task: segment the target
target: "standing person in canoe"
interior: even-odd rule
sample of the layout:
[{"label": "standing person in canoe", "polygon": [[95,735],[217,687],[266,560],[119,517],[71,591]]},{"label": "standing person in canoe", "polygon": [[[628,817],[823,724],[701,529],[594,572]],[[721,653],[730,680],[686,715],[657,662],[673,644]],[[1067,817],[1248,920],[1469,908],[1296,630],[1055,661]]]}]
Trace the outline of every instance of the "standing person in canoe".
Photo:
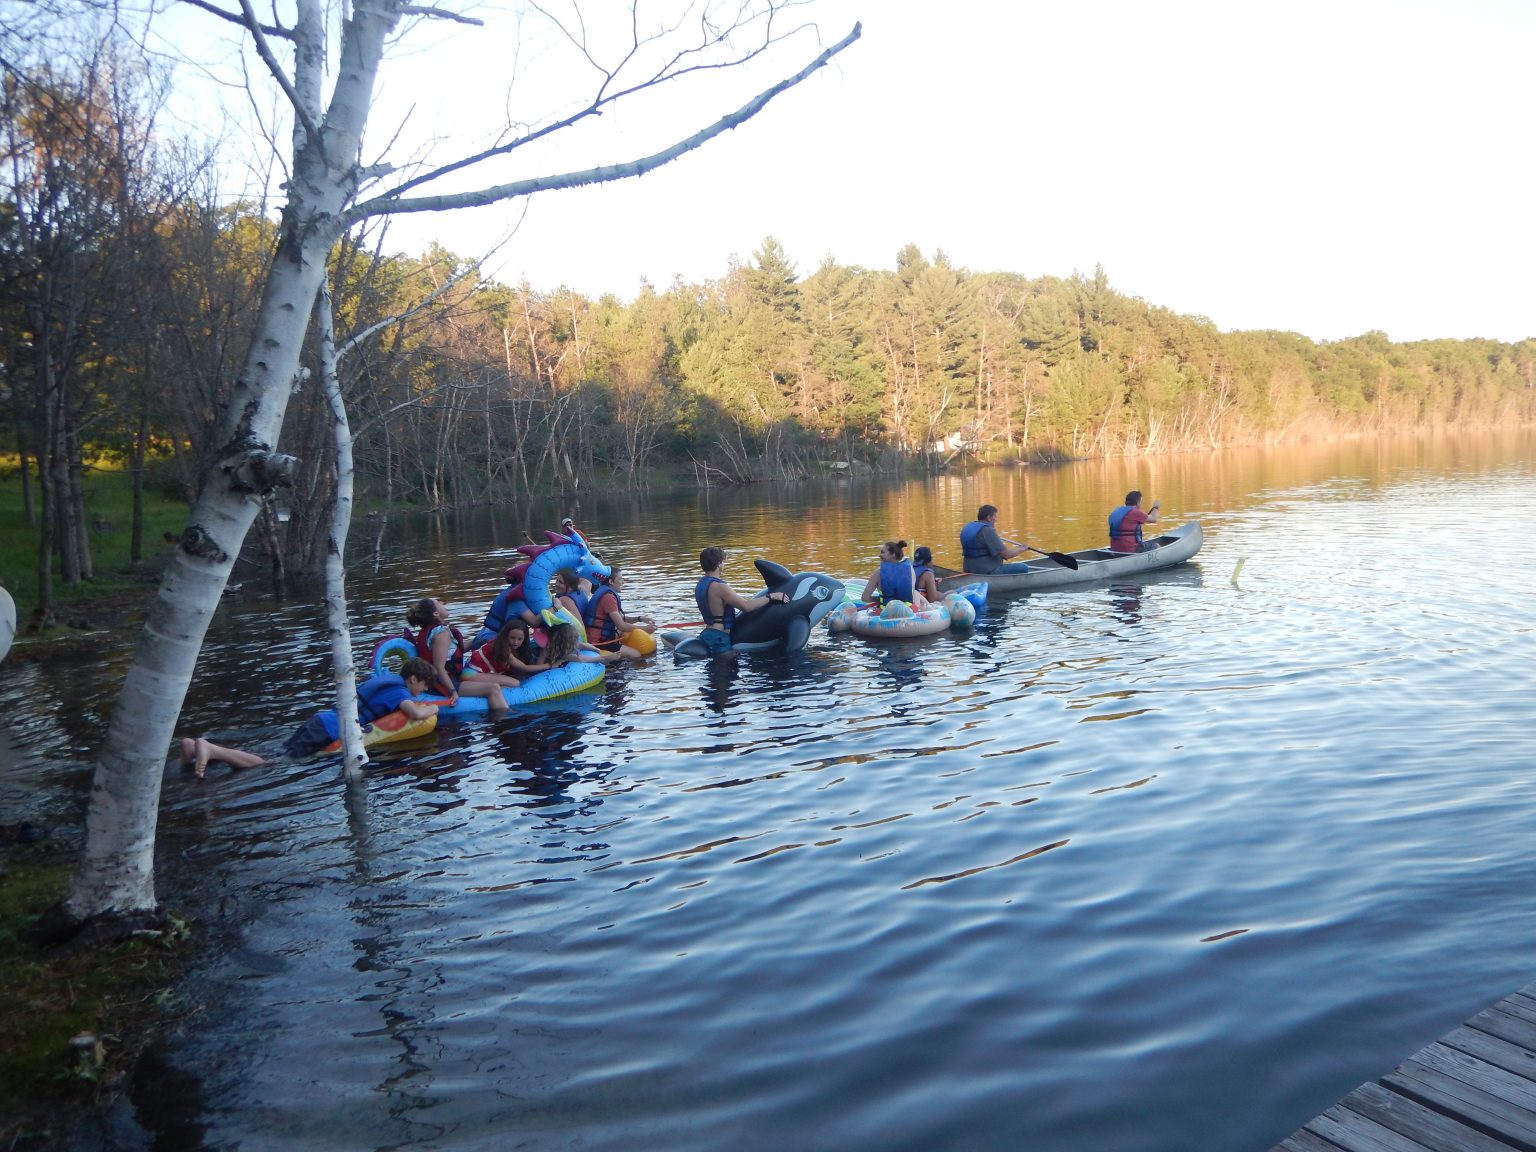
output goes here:
[{"label": "standing person in canoe", "polygon": [[1110,550],[1120,553],[1133,553],[1150,550],[1154,545],[1142,540],[1142,524],[1157,524],[1160,512],[1160,500],[1153,500],[1149,513],[1140,508],[1142,493],[1138,490],[1132,490],[1125,496],[1125,503],[1110,513],[1108,519]]},{"label": "standing person in canoe", "polygon": [[722,571],[728,555],[723,548],[712,546],[701,550],[699,564],[703,573],[695,588],[695,600],[705,626],[699,638],[712,655],[723,653],[731,647],[731,629],[736,613],[757,611],[767,606],[776,594],[784,604],[790,599],[787,593],[774,594],[750,600],[734,590],[723,578]]},{"label": "standing person in canoe", "polygon": [[999,536],[996,527],[998,509],[990,504],[982,504],[978,510],[976,519],[961,529],[960,540],[965,572],[979,574],[1009,573],[1029,570],[1027,563],[1007,563],[1028,551],[1038,551],[1025,543],[1005,544]]}]

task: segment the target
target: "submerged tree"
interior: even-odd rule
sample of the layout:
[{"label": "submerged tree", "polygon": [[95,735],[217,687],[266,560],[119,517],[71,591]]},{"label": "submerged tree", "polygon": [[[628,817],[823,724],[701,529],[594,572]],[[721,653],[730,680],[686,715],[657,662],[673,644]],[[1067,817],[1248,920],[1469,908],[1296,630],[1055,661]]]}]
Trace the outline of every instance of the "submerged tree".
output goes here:
[{"label": "submerged tree", "polygon": [[[361,149],[387,44],[407,23],[434,17],[476,23],[449,10],[395,0],[357,0],[340,10],[340,28],[327,27],[327,8],[315,0],[296,0],[281,22],[263,22],[247,0],[231,11],[210,0],[194,0],[197,6],[239,27],[292,108],[293,134],[279,233],[250,348],[217,436],[217,453],[155,601],[118,701],[93,781],[82,860],[56,916],[63,925],[99,918],[104,925],[155,909],[153,855],[163,759],[214,608],[263,498],[293,475],[295,462],[274,449],[300,363],[301,350],[331,250],[351,226],[372,216],[479,206],[550,190],[616,180],[652,171],[750,119],[775,97],[811,75],[859,37],[860,27],[734,111],[652,153],[626,162],[451,191],[495,160],[598,117],[617,102],[675,82],[696,82],[754,62],[813,31],[813,26],[784,27],[791,0],[689,5],[672,25],[658,25],[631,4],[625,38],[608,65],[578,12],[557,28],[596,77],[593,96],[574,110],[531,128],[513,129],[489,148],[435,167],[398,171],[387,164],[364,164]],[[291,55],[291,66],[279,59],[280,46]]]}]

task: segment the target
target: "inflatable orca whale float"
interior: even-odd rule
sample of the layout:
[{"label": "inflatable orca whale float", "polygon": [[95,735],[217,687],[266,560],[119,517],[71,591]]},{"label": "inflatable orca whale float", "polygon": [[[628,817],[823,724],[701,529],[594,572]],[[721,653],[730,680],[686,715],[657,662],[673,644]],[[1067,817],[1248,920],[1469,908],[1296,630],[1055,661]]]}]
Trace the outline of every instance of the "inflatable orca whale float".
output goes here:
[{"label": "inflatable orca whale float", "polygon": [[[766,586],[754,599],[760,599],[783,592],[788,596],[788,603],[773,603],[746,613],[736,612],[731,629],[731,652],[767,648],[782,645],[787,651],[798,651],[804,648],[814,627],[844,600],[843,585],[824,574],[812,572],[791,573],[781,565],[758,558],[754,563]],[[696,633],[669,631],[658,634],[680,656],[708,657],[716,654],[708,649]]]}]

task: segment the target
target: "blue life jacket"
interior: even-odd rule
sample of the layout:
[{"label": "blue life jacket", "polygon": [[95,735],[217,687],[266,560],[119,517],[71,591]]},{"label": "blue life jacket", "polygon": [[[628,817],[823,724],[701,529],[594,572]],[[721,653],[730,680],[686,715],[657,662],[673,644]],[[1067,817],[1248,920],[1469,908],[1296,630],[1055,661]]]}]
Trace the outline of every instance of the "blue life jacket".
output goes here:
[{"label": "blue life jacket", "polygon": [[920,589],[924,576],[932,571],[932,565],[918,565],[914,564],[912,581],[914,590]]},{"label": "blue life jacket", "polygon": [[[599,583],[594,587],[583,613],[583,621],[587,628],[589,642],[596,644],[612,640],[617,637],[617,630],[609,617],[614,609],[610,609],[600,622],[594,614],[606,595],[612,595],[615,608],[622,612],[622,602],[617,592],[607,585]],[[597,634],[593,633],[593,628],[597,629]]]},{"label": "blue life jacket", "polygon": [[491,605],[482,627],[482,631],[489,630],[493,636],[498,633],[507,620],[515,617],[519,619],[528,606],[522,597],[522,583],[511,584],[498,595]]},{"label": "blue life jacket", "polygon": [[985,521],[978,520],[969,523],[962,528],[960,535],[960,542],[963,556],[967,560],[988,558],[992,556],[991,552],[981,540],[981,534],[984,529],[991,526]]},{"label": "blue life jacket", "polygon": [[729,631],[736,613],[734,607],[725,604],[722,614],[717,617],[711,615],[708,598],[708,587],[713,582],[725,583],[721,578],[706,574],[697,583],[695,591],[695,600],[704,624],[708,626],[719,624]]},{"label": "blue life jacket", "polygon": [[[410,693],[401,676],[395,673],[383,672],[357,686],[357,712],[359,725],[365,726],[395,710],[402,700],[410,698]],[[333,740],[340,738],[339,717],[335,709],[320,710],[316,715],[328,736]]]},{"label": "blue life jacket", "polygon": [[401,698],[409,698],[409,691],[402,677],[396,673],[380,672],[357,687],[358,720],[362,724],[370,723],[398,708]]},{"label": "blue life jacket", "polygon": [[1133,540],[1139,545],[1142,540],[1142,531],[1139,524],[1133,531],[1123,531],[1121,527],[1125,517],[1133,506],[1129,505],[1122,505],[1110,513],[1108,517],[1109,536],[1112,544],[1118,539],[1123,540]]},{"label": "blue life jacket", "polygon": [[575,608],[575,614],[585,625],[591,596],[579,587],[567,593],[562,593],[570,598]]},{"label": "blue life jacket", "polygon": [[912,602],[914,587],[913,569],[909,560],[893,561],[881,560],[879,574],[881,596],[884,603],[889,604],[895,601]]}]

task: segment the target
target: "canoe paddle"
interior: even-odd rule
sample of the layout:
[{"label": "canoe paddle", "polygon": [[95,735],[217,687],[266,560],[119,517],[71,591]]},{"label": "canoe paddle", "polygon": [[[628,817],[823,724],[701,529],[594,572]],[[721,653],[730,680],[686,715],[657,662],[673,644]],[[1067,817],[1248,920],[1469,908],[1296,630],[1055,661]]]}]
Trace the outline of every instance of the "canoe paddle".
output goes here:
[{"label": "canoe paddle", "polygon": [[1060,552],[1043,550],[1026,545],[1018,541],[999,536],[1003,542],[1047,557],[1062,566],[1072,570],[1076,570],[1080,567],[1078,560],[1069,554]]}]

